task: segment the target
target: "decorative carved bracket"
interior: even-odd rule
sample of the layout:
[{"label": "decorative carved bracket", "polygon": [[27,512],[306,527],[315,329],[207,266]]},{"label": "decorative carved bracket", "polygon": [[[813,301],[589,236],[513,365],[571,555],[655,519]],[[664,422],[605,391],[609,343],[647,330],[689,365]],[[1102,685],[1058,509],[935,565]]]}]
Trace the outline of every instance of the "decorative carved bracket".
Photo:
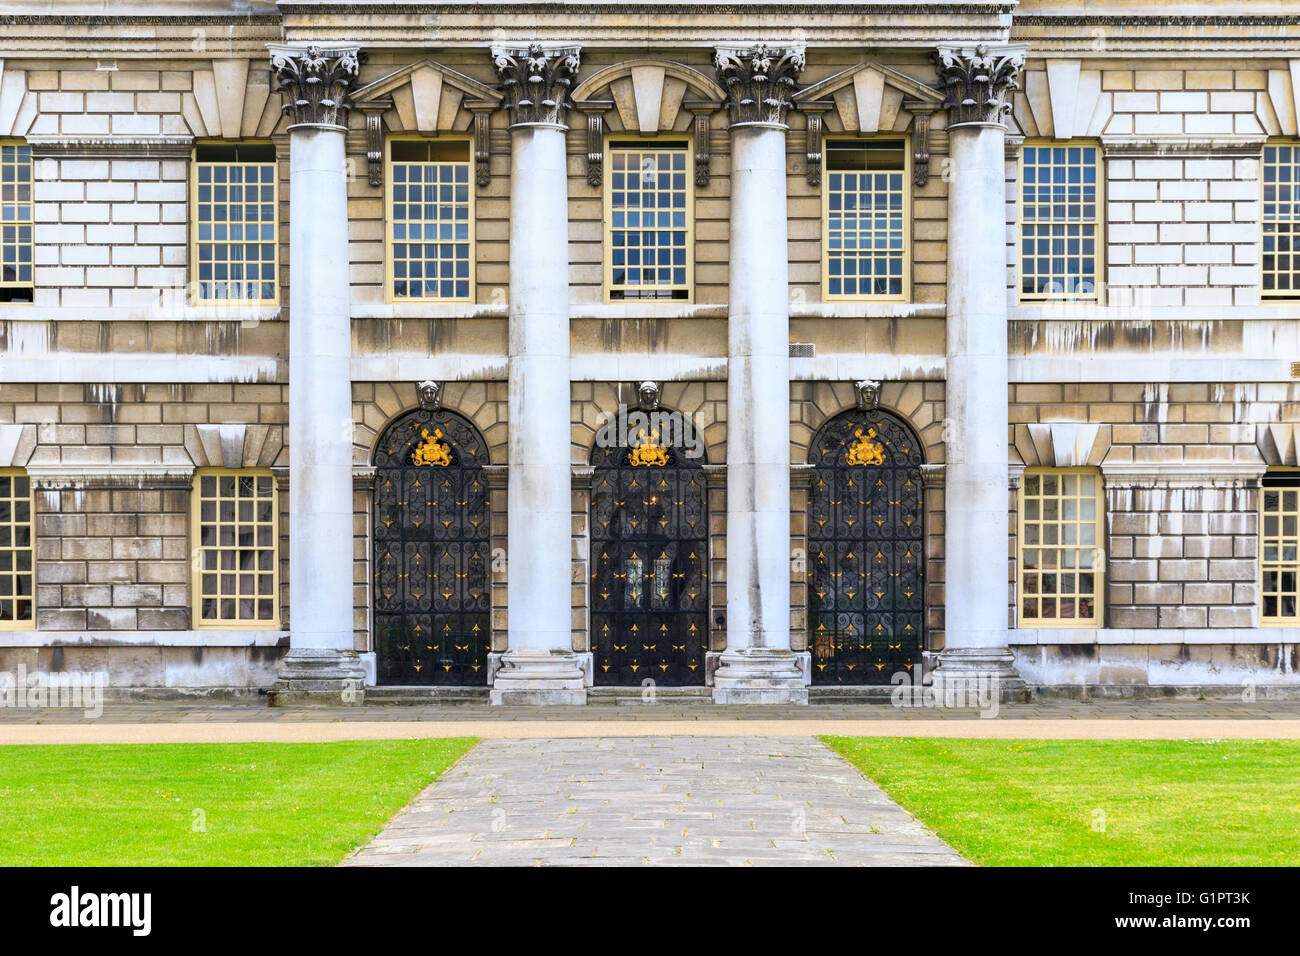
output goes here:
[{"label": "decorative carved bracket", "polygon": [[697,187],[704,187],[708,186],[710,179],[711,145],[711,128],[709,112],[695,113],[693,121],[693,134],[695,149],[695,183]]},{"label": "decorative carved bracket", "polygon": [[714,61],[718,78],[728,95],[726,104],[730,112],[733,125],[751,123],[785,125],[787,112],[798,75],[805,66],[805,51],[801,43],[782,48],[772,48],[763,42],[746,48],[720,47],[716,49]]},{"label": "decorative carved bracket", "polygon": [[822,177],[823,153],[823,117],[821,112],[806,110],[807,121],[806,144],[806,180],[809,186],[817,187],[821,185]]},{"label": "decorative carved bracket", "polygon": [[474,109],[473,114],[474,154],[476,169],[476,182],[479,187],[486,187],[490,181],[490,160],[491,156],[490,129],[491,109]]},{"label": "decorative carved bracket", "polygon": [[289,115],[292,125],[315,125],[345,128],[347,124],[348,92],[359,73],[359,51],[356,45],[313,45],[305,47],[282,44],[269,44],[271,68],[278,81],[278,89],[286,99],[281,110]]},{"label": "decorative carved bracket", "polygon": [[930,150],[929,141],[932,107],[910,100],[904,100],[902,107],[913,114],[912,148],[913,180],[915,186],[923,188],[929,181]]},{"label": "decorative carved bracket", "polygon": [[366,154],[368,169],[368,184],[373,187],[383,186],[383,174],[384,168],[383,157],[384,135],[382,116],[382,109],[369,108],[365,110],[366,130]]},{"label": "decorative carved bracket", "polygon": [[605,123],[602,115],[599,111],[587,114],[587,183],[595,188],[601,185],[603,177],[603,156]]}]

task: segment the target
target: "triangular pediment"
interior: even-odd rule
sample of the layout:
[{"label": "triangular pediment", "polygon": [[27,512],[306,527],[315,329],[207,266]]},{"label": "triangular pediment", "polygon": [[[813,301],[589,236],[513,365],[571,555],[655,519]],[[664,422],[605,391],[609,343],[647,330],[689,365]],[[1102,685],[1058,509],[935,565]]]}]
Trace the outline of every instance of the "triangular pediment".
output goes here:
[{"label": "triangular pediment", "polygon": [[434,133],[468,128],[469,114],[480,110],[490,110],[500,105],[504,98],[500,91],[428,58],[414,62],[355,91],[350,98],[353,106],[365,112],[384,111],[390,128],[405,132]]},{"label": "triangular pediment", "polygon": [[832,129],[838,127],[844,131],[869,133],[904,129],[909,121],[908,112],[931,112],[942,107],[943,93],[897,70],[873,60],[864,60],[859,64],[800,90],[793,97],[796,107],[806,112],[829,113],[839,121],[831,124]]},{"label": "triangular pediment", "polygon": [[485,104],[500,104],[504,97],[499,91],[468,76],[428,58],[424,58],[407,65],[398,70],[355,91],[350,98],[356,104],[386,98],[402,86],[411,83],[412,74],[425,70],[433,70],[440,74],[443,83],[460,91],[468,100]]},{"label": "triangular pediment", "polygon": [[857,77],[865,71],[873,71],[880,74],[885,85],[897,90],[905,96],[940,107],[944,98],[941,92],[897,70],[871,59],[867,59],[854,66],[804,88],[794,94],[796,105],[800,107],[805,103],[831,98],[839,90],[858,82]]}]

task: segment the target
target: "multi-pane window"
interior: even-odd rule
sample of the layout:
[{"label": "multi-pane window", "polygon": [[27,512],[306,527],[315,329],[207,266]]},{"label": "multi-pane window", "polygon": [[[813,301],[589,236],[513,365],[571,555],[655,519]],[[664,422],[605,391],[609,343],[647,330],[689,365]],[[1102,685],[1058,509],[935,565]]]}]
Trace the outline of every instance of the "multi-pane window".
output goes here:
[{"label": "multi-pane window", "polygon": [[277,621],[277,501],[274,478],[268,471],[203,469],[195,473],[194,522],[198,560],[194,597],[196,623],[201,626],[246,627],[276,625]]},{"label": "multi-pane window", "polygon": [[1262,270],[1261,295],[1265,297],[1300,297],[1300,247],[1295,243],[1300,234],[1300,153],[1300,144],[1285,143],[1271,144],[1264,147],[1262,173]]},{"label": "multi-pane window", "polygon": [[830,140],[825,143],[826,170],[823,178],[825,194],[826,236],[824,247],[825,294],[829,298],[905,298],[909,280],[906,258],[908,213],[907,174],[908,152],[903,139],[873,139],[865,140]]},{"label": "multi-pane window", "polygon": [[416,140],[397,139],[389,142],[390,156],[388,206],[389,295],[392,299],[469,300],[473,295],[472,259],[473,190],[471,186],[470,149],[468,141]]},{"label": "multi-pane window", "polygon": [[687,143],[657,141],[650,143],[610,143],[607,151],[606,288],[610,301],[636,299],[691,299],[692,274],[692,188],[691,157]]},{"label": "multi-pane window", "polygon": [[192,188],[193,280],[199,302],[274,303],[278,300],[277,265],[277,193],[275,148],[270,144],[200,144],[195,151]]},{"label": "multi-pane window", "polygon": [[34,618],[33,583],[33,508],[31,482],[25,472],[17,469],[0,469],[0,629],[23,629],[32,627]]},{"label": "multi-pane window", "polygon": [[33,226],[31,149],[26,143],[0,142],[0,302],[31,302],[33,298]]},{"label": "multi-pane window", "polygon": [[1300,539],[1300,472],[1267,473],[1263,479],[1261,511],[1261,624],[1300,624],[1300,614],[1297,609]]},{"label": "multi-pane window", "polygon": [[1091,144],[1027,144],[1022,149],[1020,223],[1020,272],[1022,301],[1060,298],[1096,300],[1097,290],[1101,198],[1099,192],[1099,147]]},{"label": "multi-pane window", "polygon": [[1100,625],[1100,601],[1105,556],[1101,548],[1103,512],[1100,475],[1096,471],[1077,469],[1027,470],[1023,476],[1020,505],[1019,620],[1020,626]]}]

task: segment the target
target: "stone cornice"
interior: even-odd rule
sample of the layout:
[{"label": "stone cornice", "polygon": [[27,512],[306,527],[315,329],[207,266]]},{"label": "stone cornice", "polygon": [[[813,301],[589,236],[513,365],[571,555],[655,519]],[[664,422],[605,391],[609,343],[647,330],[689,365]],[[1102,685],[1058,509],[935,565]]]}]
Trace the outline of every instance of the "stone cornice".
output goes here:
[{"label": "stone cornice", "polygon": [[479,3],[293,2],[280,2],[286,36],[292,39],[320,33],[323,22],[340,38],[356,39],[368,46],[429,48],[435,30],[437,47],[482,47],[486,22],[504,35],[523,35],[536,42],[557,43],[580,38],[583,47],[713,47],[743,26],[746,40],[790,34],[792,22],[797,22],[805,43],[823,45],[934,47],[940,42],[1006,38],[1015,4],[1001,0],[945,3],[890,0],[798,3],[770,0],[745,3],[699,0],[695,3],[598,0],[548,0],[516,3],[500,0]]},{"label": "stone cornice", "polygon": [[1063,15],[1020,13],[1014,16],[1011,31],[1012,39],[1029,43],[1035,57],[1067,56],[1089,58],[1122,57],[1126,56],[1184,58],[1192,56],[1223,56],[1246,52],[1254,56],[1294,56],[1295,46],[1300,40],[1300,15],[1272,14],[1253,15],[1241,14],[1179,15],[1075,14]]}]

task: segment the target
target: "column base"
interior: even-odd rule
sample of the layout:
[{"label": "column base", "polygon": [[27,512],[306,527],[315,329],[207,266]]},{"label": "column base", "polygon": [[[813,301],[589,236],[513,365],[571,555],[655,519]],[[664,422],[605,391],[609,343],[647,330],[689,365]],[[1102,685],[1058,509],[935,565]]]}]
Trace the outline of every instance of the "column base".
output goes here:
[{"label": "column base", "polygon": [[720,655],[718,667],[713,676],[713,702],[719,704],[807,705],[808,701],[808,672],[806,667],[801,667],[800,655],[792,651],[761,648],[751,648],[724,652]]},{"label": "column base", "polygon": [[365,703],[365,671],[359,655],[355,651],[325,648],[291,648],[281,662],[277,679],[268,693],[268,701],[271,706],[302,705],[360,705]]},{"label": "column base", "polygon": [[587,701],[587,673],[583,670],[581,656],[571,651],[538,651],[508,650],[502,654],[494,674],[490,695],[491,705],[518,706],[530,706],[585,705]]},{"label": "column base", "polygon": [[[995,690],[1000,703],[1012,703],[1029,702],[1031,694],[1025,681],[1015,669],[1013,655],[1008,647],[990,647],[986,648],[953,648],[939,651],[937,668],[932,672],[932,684],[936,695],[949,695],[975,694],[981,690]],[[988,688],[989,681],[993,683],[993,689]]]}]

